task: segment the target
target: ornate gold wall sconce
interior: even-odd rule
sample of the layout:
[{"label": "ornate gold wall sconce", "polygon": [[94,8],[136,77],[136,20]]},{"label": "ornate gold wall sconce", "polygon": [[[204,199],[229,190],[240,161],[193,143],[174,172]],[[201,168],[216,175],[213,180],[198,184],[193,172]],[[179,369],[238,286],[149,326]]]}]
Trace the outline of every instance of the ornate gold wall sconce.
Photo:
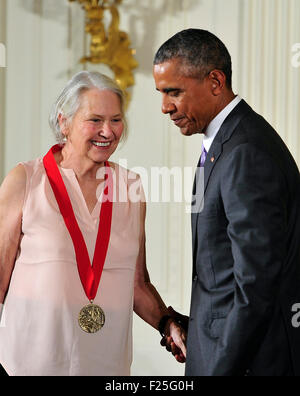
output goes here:
[{"label": "ornate gold wall sconce", "polygon": [[[139,65],[134,57],[136,51],[131,48],[131,43],[127,33],[119,30],[120,22],[120,16],[118,7],[122,2],[122,0],[68,0],[72,2],[76,1],[83,5],[86,15],[86,21],[85,32],[91,35],[90,51],[90,55],[81,59],[80,62],[83,63],[89,62],[94,64],[98,64],[102,63],[108,66],[113,71],[116,81],[125,93],[128,105],[130,101],[131,95],[128,89],[135,84],[133,70]],[[104,20],[106,13],[110,13],[111,20],[108,28],[106,32]]]}]

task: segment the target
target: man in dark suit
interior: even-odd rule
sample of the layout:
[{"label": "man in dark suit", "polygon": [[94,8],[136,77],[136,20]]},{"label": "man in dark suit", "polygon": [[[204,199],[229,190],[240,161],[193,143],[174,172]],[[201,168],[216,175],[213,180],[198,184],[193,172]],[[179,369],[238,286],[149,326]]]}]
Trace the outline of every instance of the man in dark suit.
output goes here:
[{"label": "man in dark suit", "polygon": [[[193,281],[187,345],[186,375],[219,376],[252,375],[275,376],[289,376],[300,375],[300,328],[293,327],[293,305],[300,302],[300,181],[299,170],[289,151],[275,130],[243,100],[233,93],[231,83],[231,58],[224,44],[214,35],[204,30],[188,29],[175,35],[159,49],[154,62],[154,76],[157,90],[162,94],[162,112],[168,114],[184,135],[188,136],[198,133],[204,134],[203,149],[198,167],[203,171],[196,180],[194,190],[194,209],[192,215],[193,259]],[[173,319],[164,319],[162,333],[168,335],[168,326]],[[166,344],[178,355],[170,341],[166,336]],[[204,179],[201,184],[201,177],[204,173]],[[204,198],[203,205],[198,204]]]}]

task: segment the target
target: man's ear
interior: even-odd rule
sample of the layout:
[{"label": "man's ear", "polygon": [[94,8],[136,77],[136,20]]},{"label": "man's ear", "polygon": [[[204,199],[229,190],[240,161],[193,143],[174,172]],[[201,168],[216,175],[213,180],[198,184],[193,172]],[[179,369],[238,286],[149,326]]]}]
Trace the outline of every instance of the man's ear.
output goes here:
[{"label": "man's ear", "polygon": [[211,87],[213,95],[217,96],[221,94],[223,90],[226,85],[226,77],[224,73],[220,70],[214,70],[212,71],[211,71],[208,77],[211,84]]}]

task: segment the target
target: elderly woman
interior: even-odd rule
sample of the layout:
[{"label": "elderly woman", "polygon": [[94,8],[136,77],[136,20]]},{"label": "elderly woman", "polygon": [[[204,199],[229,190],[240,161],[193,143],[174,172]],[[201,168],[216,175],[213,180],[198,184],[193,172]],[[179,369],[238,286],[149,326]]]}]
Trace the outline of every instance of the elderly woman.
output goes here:
[{"label": "elderly woman", "polygon": [[53,147],[45,157],[20,164],[8,174],[0,190],[0,302],[3,306],[0,328],[0,362],[9,375],[62,375],[66,376],[93,375],[107,375],[118,376],[129,375],[132,356],[132,321],[133,309],[144,320],[167,336],[173,338],[172,351],[178,361],[183,361],[185,353],[185,333],[175,320],[169,316],[169,312],[158,293],[150,282],[146,266],[145,253],[145,204],[140,178],[108,160],[124,136],[124,95],[112,80],[98,73],[81,72],[74,76],[58,98],[50,117],[50,124],[57,136],[59,144]]}]

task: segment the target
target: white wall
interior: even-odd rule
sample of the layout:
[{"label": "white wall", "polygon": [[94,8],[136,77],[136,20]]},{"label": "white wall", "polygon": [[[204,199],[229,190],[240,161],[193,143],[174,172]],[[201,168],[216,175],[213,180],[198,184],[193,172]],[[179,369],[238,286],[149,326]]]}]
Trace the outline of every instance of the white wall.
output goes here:
[{"label": "white wall", "polygon": [[[122,159],[127,161],[128,167],[144,167],[150,175],[151,167],[194,167],[200,155],[201,137],[183,138],[178,131],[160,111],[160,96],[156,91],[151,73],[153,57],[159,46],[174,33],[188,27],[205,28],[215,33],[225,42],[233,57],[234,89],[277,128],[300,165],[299,124],[299,84],[300,68],[292,68],[291,61],[293,44],[300,41],[299,22],[300,0],[124,0],[121,9],[122,29],[129,32],[140,66],[135,72],[136,84],[133,91],[133,99],[128,112],[130,136],[125,146],[114,155],[115,161]],[[62,0],[0,0],[0,35],[4,27],[3,17],[6,23],[4,39],[7,47],[7,64],[5,86],[1,80],[0,105],[5,115],[0,149],[4,154],[2,170],[6,173],[20,161],[28,160],[44,154],[54,141],[48,128],[47,119],[52,102],[71,75],[85,67],[77,63],[87,46],[83,28],[84,15],[79,6]],[[150,274],[153,282],[167,303],[187,314],[189,309],[191,278],[191,249],[190,218],[185,209],[189,202],[192,180],[185,178],[186,203],[149,203],[147,219],[147,257]],[[184,367],[178,364],[159,345],[160,337],[155,331],[136,317],[134,323],[134,352],[133,375],[182,375]],[[104,70],[100,67],[85,65],[89,69]]]}]

